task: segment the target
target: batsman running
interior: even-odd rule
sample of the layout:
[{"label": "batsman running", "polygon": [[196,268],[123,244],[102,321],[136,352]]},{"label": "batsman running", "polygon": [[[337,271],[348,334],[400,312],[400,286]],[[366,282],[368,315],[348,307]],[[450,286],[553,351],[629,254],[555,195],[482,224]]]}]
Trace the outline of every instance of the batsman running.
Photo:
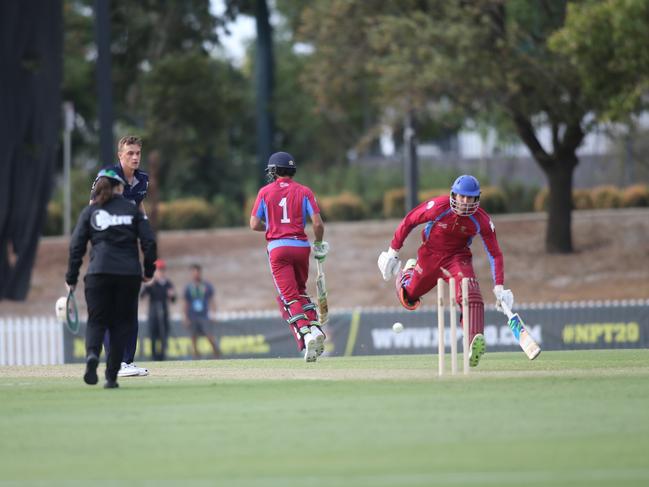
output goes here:
[{"label": "batsman running", "polygon": [[[378,259],[378,266],[385,282],[396,276],[396,290],[399,301],[408,310],[416,310],[421,302],[421,297],[435,287],[439,277],[447,281],[453,276],[456,281],[456,295],[459,303],[462,299],[461,278],[469,278],[469,289],[468,293],[470,316],[469,331],[470,352],[469,363],[471,367],[476,367],[486,350],[484,334],[484,304],[479,285],[474,272],[470,247],[474,237],[479,234],[483,241],[491,268],[497,310],[502,311],[501,303],[505,303],[510,310],[513,305],[513,291],[504,288],[504,266],[503,257],[497,241],[494,224],[488,214],[478,206],[481,192],[478,180],[470,175],[462,175],[456,179],[451,188],[450,196],[442,196],[425,201],[407,214],[398,227],[388,250],[381,253]],[[425,223],[422,235],[423,242],[418,250],[417,259],[409,259],[401,272],[399,252],[410,232],[417,226]]]},{"label": "batsman running", "polygon": [[328,243],[323,241],[324,226],[315,197],[311,189],[292,180],[297,170],[293,156],[286,152],[278,152],[271,155],[268,162],[266,171],[269,184],[260,189],[253,207],[250,223],[251,230],[265,231],[268,256],[272,275],[278,294],[277,300],[283,317],[287,322],[300,351],[304,351],[305,362],[315,362],[324,351],[325,335],[322,330],[315,307],[306,290],[309,268],[309,258],[311,247],[304,229],[308,215],[311,219],[315,238],[312,246],[314,257],[320,262],[324,261],[329,249]]}]

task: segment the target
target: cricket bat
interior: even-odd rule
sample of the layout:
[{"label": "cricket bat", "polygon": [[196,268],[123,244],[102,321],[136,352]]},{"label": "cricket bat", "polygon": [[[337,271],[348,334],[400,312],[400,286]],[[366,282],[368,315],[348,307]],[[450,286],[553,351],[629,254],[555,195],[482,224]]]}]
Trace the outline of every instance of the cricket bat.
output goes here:
[{"label": "cricket bat", "polygon": [[317,295],[320,323],[323,327],[328,321],[328,306],[327,293],[324,269],[322,261],[316,260],[317,266],[317,274],[316,281]]},{"label": "cricket bat", "polygon": [[518,313],[513,313],[506,303],[502,302],[501,305],[504,313],[508,319],[508,324],[519,344],[524,352],[530,360],[535,359],[541,352],[541,348],[532,337],[525,327],[525,325],[522,319]]}]

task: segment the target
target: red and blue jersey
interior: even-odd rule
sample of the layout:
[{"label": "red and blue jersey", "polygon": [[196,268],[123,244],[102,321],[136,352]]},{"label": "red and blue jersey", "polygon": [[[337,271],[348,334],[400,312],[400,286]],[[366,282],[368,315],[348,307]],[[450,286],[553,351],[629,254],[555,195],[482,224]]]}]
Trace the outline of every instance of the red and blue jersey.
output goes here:
[{"label": "red and blue jersey", "polygon": [[395,250],[401,249],[408,234],[418,225],[426,224],[422,233],[423,244],[432,251],[439,254],[460,254],[471,255],[470,246],[475,236],[479,234],[482,239],[490,265],[493,280],[495,284],[504,284],[504,263],[503,256],[497,241],[494,224],[486,211],[480,208],[472,215],[466,216],[459,216],[451,209],[449,196],[441,196],[422,203],[407,214],[396,230],[391,246]]},{"label": "red and blue jersey", "polygon": [[315,197],[311,189],[294,181],[290,178],[279,178],[260,189],[252,210],[252,215],[258,217],[266,223],[266,240],[272,243],[276,241],[277,245],[309,246],[308,241],[304,228],[307,222],[307,217],[320,213]]}]

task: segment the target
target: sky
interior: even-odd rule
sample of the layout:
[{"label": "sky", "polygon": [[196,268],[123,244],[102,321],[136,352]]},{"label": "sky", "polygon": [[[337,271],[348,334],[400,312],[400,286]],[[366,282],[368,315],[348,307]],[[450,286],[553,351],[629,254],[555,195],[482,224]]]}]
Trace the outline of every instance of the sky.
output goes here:
[{"label": "sky", "polygon": [[[225,57],[231,60],[236,65],[240,67],[244,60],[246,47],[249,42],[255,39],[256,33],[255,19],[251,16],[239,15],[235,22],[231,23],[228,27],[230,33],[228,36],[223,29],[217,29],[220,41],[223,46]],[[388,155],[392,155],[395,149],[391,131],[387,127],[381,137],[381,147],[384,154]],[[224,12],[225,8],[224,0],[210,0],[211,10],[213,14],[220,15]],[[271,16],[271,17],[271,24],[277,19]]]},{"label": "sky", "polygon": [[[243,62],[245,54],[246,45],[255,38],[256,27],[254,18],[250,16],[239,15],[235,22],[229,24],[228,29],[230,33],[228,36],[223,29],[217,29],[220,40],[224,48],[224,53],[227,58],[232,60],[235,64],[240,66]],[[225,9],[224,0],[210,0],[211,10],[215,15],[221,15]]]}]

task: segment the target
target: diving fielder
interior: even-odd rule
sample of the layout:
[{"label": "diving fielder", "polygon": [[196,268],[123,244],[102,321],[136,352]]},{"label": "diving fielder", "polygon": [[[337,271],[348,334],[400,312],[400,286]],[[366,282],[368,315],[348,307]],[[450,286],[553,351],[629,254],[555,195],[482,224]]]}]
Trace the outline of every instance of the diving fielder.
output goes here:
[{"label": "diving fielder", "polygon": [[[500,302],[505,302],[511,308],[513,304],[513,293],[504,287],[504,266],[503,257],[497,241],[494,224],[488,214],[479,205],[480,185],[477,179],[470,175],[462,175],[456,179],[451,188],[450,196],[441,196],[424,202],[408,213],[398,227],[388,250],[380,254],[378,261],[379,270],[386,281],[396,276],[396,288],[399,301],[408,310],[416,310],[421,302],[421,297],[435,287],[439,277],[448,282],[450,277],[456,278],[456,294],[458,303],[462,300],[461,278],[469,278],[469,305],[471,320],[468,331],[471,351],[469,360],[470,366],[475,367],[486,350],[484,335],[484,304],[479,285],[474,272],[470,247],[474,237],[480,235],[484,244],[491,269],[497,308],[501,310]],[[399,251],[410,232],[419,224],[426,224],[422,233],[422,244],[418,250],[417,259],[409,259],[401,272],[400,269]]]},{"label": "diving fielder", "polygon": [[269,184],[260,189],[253,207],[250,223],[251,230],[265,231],[268,256],[272,275],[278,294],[277,300],[283,317],[287,322],[297,344],[299,350],[305,352],[304,358],[306,362],[315,362],[324,351],[325,335],[322,331],[314,304],[307,293],[306,284],[308,276],[311,247],[304,230],[308,214],[312,222],[314,234],[313,251],[315,259],[324,261],[329,249],[328,243],[323,241],[324,226],[315,197],[311,189],[292,180],[297,170],[294,158],[286,152],[277,152],[270,156],[266,171]]}]

